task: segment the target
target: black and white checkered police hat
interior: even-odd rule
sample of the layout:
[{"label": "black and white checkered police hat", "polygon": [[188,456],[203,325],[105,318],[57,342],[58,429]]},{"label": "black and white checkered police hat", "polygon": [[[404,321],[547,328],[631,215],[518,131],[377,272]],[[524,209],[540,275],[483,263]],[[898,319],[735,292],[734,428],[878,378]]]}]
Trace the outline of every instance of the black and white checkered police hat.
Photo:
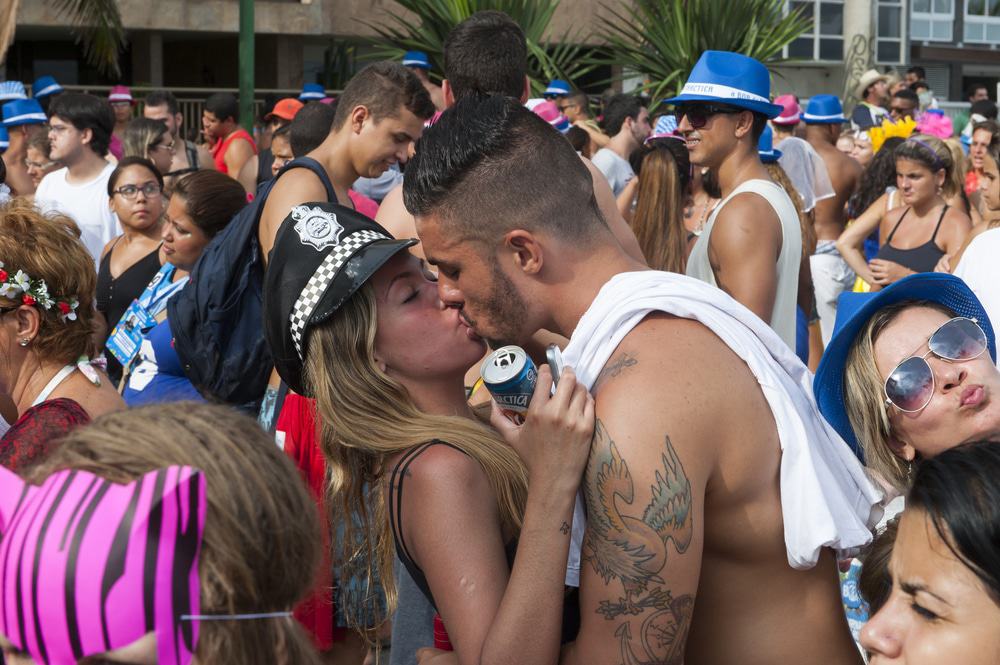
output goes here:
[{"label": "black and white checkered police hat", "polygon": [[279,228],[264,279],[264,329],[277,371],[292,390],[299,394],[308,395],[303,378],[303,369],[309,328],[328,319],[384,264],[397,253],[417,243],[416,239],[396,240],[382,227],[364,215],[338,204],[319,202],[295,206]]}]

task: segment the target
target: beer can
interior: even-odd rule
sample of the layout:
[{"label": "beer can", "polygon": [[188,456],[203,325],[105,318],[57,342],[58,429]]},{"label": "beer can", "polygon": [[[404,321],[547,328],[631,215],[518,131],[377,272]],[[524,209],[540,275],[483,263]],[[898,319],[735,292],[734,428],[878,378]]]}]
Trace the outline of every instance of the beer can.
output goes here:
[{"label": "beer can", "polygon": [[534,390],[537,378],[537,367],[521,346],[505,346],[490,354],[484,362],[481,369],[481,375],[485,385],[500,408],[515,423],[522,423]]}]

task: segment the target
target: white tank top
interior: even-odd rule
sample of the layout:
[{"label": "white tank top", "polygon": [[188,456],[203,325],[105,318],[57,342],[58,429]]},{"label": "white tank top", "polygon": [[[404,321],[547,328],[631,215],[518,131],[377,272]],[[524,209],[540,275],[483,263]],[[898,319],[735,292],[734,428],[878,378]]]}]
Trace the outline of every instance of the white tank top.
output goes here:
[{"label": "white tank top", "polygon": [[782,230],[782,244],[777,263],[777,290],[771,319],[768,323],[789,346],[794,351],[796,347],[796,316],[798,281],[802,245],[801,226],[793,204],[783,188],[769,180],[755,179],[742,183],[714,209],[703,231],[692,250],[687,263],[686,274],[714,286],[718,286],[709,258],[709,246],[712,229],[720,211],[733,197],[746,192],[758,194],[772,206],[779,218]]}]

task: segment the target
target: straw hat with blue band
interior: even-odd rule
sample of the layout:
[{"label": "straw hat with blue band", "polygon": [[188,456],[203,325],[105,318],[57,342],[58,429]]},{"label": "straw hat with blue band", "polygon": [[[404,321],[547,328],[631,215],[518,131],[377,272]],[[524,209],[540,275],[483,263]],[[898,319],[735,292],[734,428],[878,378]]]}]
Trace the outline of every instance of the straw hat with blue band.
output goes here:
[{"label": "straw hat with blue band", "polygon": [[47,117],[40,104],[36,99],[25,99],[21,100],[13,100],[2,105],[2,118],[3,126],[7,128],[30,124],[45,124],[47,121]]},{"label": "straw hat with blue band", "polygon": [[806,110],[801,116],[803,121],[807,124],[841,124],[846,121],[840,100],[836,96],[827,94],[814,95],[809,101]]},{"label": "straw hat with blue band", "polygon": [[776,163],[782,155],[782,151],[773,148],[773,130],[766,126],[758,142],[758,153],[762,162],[766,164],[769,163]]},{"label": "straw hat with blue band", "polygon": [[41,76],[32,85],[33,98],[40,99],[53,94],[63,92],[64,88],[58,83],[54,77],[50,76]]},{"label": "straw hat with blue band", "polygon": [[784,107],[770,102],[770,72],[761,62],[742,54],[722,51],[704,51],[692,70],[679,96],[663,101],[670,104],[679,104],[687,102],[715,102],[760,113],[769,118],[777,117]]},{"label": "straw hat with blue band", "polygon": [[[981,303],[964,281],[952,275],[941,273],[919,273],[902,279],[877,292],[861,293],[844,292],[839,299],[835,329],[832,338],[823,355],[814,379],[814,392],[820,412],[849,445],[863,463],[864,455],[847,414],[844,391],[844,380],[847,358],[858,335],[876,312],[889,305],[909,300],[920,300],[938,303],[952,310],[956,315],[976,320],[986,334],[990,356],[996,362],[996,341],[993,327]],[[881,395],[869,398],[881,400]]]},{"label": "straw hat with blue band", "polygon": [[397,240],[375,222],[350,208],[326,202],[296,205],[279,227],[264,281],[264,334],[272,353],[275,369],[295,393],[309,396],[303,374],[310,328],[327,320],[383,265],[396,254],[417,243],[415,239]]},{"label": "straw hat with blue band", "polygon": [[414,67],[428,70],[432,69],[427,54],[421,51],[409,51],[404,54],[402,62],[403,65],[407,67]]}]

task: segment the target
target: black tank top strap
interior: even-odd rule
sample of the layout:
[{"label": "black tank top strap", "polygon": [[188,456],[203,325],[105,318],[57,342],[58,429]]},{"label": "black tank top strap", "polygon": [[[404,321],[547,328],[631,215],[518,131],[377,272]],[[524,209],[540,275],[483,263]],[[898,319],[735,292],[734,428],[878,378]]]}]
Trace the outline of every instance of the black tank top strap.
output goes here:
[{"label": "black tank top strap", "polygon": [[185,140],[185,149],[188,160],[189,168],[197,171],[199,167],[199,157],[197,147],[192,141]]},{"label": "black tank top strap", "polygon": [[935,241],[936,237],[944,218],[949,208],[949,204],[946,204],[943,209],[939,218],[937,224],[933,233],[930,240],[931,242]]},{"label": "black tank top strap", "polygon": [[899,219],[891,231],[889,235],[886,240],[886,243],[889,243],[905,217],[910,210],[910,207],[907,207],[903,212]]},{"label": "black tank top strap", "polygon": [[410,466],[424,451],[437,444],[445,445],[459,451],[456,446],[440,440],[432,440],[408,450],[400,459],[394,467],[390,478],[389,495],[387,500],[390,523],[399,558],[410,574],[414,582],[436,610],[438,610],[424,573],[412,558],[405,543],[401,521],[402,499],[402,491],[403,481]]}]

